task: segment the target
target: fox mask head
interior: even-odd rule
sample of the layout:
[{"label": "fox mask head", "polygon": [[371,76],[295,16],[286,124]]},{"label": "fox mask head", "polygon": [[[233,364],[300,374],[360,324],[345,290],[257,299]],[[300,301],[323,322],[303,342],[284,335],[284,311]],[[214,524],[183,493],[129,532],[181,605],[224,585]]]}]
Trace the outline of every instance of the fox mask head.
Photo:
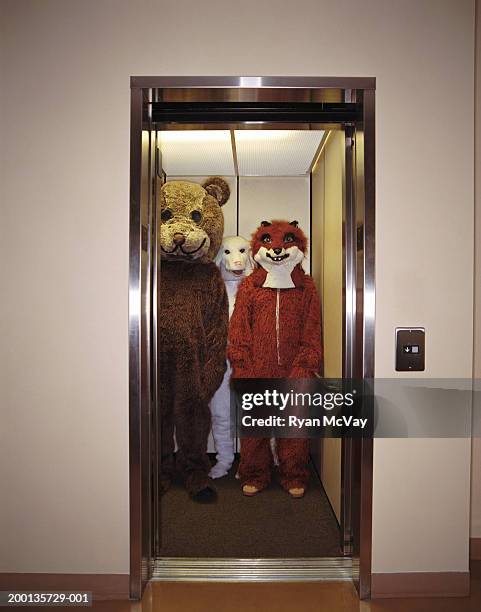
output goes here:
[{"label": "fox mask head", "polygon": [[253,257],[258,264],[268,272],[264,287],[279,288],[290,288],[295,286],[291,278],[294,268],[303,261],[307,250],[307,238],[298,225],[297,221],[274,220],[262,222],[253,235],[251,245]]}]

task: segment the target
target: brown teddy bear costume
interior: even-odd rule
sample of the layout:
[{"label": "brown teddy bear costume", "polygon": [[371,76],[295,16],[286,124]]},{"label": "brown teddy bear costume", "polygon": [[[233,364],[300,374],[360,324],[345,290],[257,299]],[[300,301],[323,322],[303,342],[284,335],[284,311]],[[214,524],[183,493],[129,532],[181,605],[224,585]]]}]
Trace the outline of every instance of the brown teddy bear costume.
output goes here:
[{"label": "brown teddy bear costume", "polygon": [[211,422],[209,402],[221,383],[226,369],[226,350],[228,327],[228,302],[224,283],[214,260],[222,241],[224,222],[221,207],[228,200],[230,193],[228,184],[220,177],[210,177],[202,185],[185,181],[169,181],[163,185],[160,195],[161,210],[160,243],[162,257],[159,309],[159,337],[161,440],[162,449],[161,466],[162,487],[164,491],[169,487],[174,469],[174,427],[178,447],[176,464],[193,499],[202,502],[214,501],[217,493],[209,484],[210,463],[206,451]]}]

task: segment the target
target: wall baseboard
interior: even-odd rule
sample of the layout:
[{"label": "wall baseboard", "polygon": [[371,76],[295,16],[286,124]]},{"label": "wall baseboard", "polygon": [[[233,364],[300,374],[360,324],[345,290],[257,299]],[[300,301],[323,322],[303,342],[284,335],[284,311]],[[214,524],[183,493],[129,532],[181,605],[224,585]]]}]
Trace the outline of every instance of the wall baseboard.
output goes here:
[{"label": "wall baseboard", "polygon": [[470,576],[469,572],[460,572],[418,573],[415,572],[411,573],[376,573],[372,574],[371,596],[373,599],[382,598],[413,597],[461,597],[469,595],[470,585]]},{"label": "wall baseboard", "polygon": [[60,574],[38,573],[0,573],[0,590],[35,590],[46,591],[50,590],[69,591],[91,591],[94,600],[129,599],[129,574]]},{"label": "wall baseboard", "polygon": [[470,559],[473,560],[481,560],[481,537],[476,537],[478,538],[471,538],[470,541]]}]

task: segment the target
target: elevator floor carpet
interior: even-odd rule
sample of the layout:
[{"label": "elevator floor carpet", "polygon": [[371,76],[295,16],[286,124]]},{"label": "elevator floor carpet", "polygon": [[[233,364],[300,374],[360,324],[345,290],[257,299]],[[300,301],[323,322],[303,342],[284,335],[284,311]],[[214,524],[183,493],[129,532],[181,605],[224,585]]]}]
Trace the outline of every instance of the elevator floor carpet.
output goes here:
[{"label": "elevator floor carpet", "polygon": [[234,464],[228,476],[214,481],[219,495],[216,504],[204,505],[194,503],[178,481],[171,488],[161,499],[161,557],[208,557],[263,558],[340,556],[339,528],[325,493],[313,468],[307,492],[303,499],[292,499],[275,481],[263,492],[251,498],[242,495],[239,481],[234,478],[238,464]]}]

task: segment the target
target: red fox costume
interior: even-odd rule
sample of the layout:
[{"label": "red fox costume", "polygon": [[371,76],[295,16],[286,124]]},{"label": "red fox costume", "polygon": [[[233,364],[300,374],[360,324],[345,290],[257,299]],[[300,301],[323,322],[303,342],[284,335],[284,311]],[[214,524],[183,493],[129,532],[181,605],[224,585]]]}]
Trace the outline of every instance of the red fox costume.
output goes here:
[{"label": "red fox costume", "polygon": [[[260,266],[242,282],[237,295],[235,308],[231,320],[229,335],[228,355],[233,369],[232,378],[308,378],[320,373],[321,361],[321,330],[319,298],[312,278],[304,273],[301,264],[307,249],[307,239],[295,220],[291,222],[275,220],[271,222],[263,221],[252,237],[251,245],[253,258]],[[242,438],[241,443],[241,456],[239,474],[245,495],[252,495],[265,488],[270,483],[272,463],[269,438]],[[305,490],[308,478],[309,441],[305,439],[277,439],[280,479],[281,485],[295,497],[301,497]]]}]

